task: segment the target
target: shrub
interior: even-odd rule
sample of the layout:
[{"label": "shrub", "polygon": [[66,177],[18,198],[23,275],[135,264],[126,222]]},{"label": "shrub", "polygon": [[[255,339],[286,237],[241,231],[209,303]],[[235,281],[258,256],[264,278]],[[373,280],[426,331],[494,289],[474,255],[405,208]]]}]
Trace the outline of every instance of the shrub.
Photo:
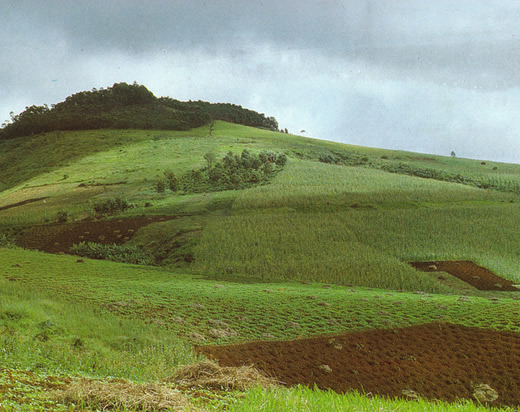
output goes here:
[{"label": "shrub", "polygon": [[169,169],[168,169],[164,171],[164,174],[166,178],[166,183],[168,187],[172,192],[176,192],[178,189],[178,181],[173,171]]},{"label": "shrub", "polygon": [[284,154],[278,154],[276,158],[276,162],[275,162],[277,166],[283,167],[286,165],[287,161],[287,156]]},{"label": "shrub", "polygon": [[68,221],[69,217],[69,215],[67,211],[58,211],[55,217],[55,221],[59,223],[65,223]]},{"label": "shrub", "polygon": [[106,200],[94,203],[93,206],[93,210],[98,214],[107,214],[119,212],[122,212],[132,207],[128,202],[128,201],[120,197],[115,198],[110,198]]},{"label": "shrub", "polygon": [[166,185],[164,181],[160,180],[156,182],[155,191],[158,193],[164,193],[165,191]]},{"label": "shrub", "polygon": [[0,248],[10,248],[8,249],[16,248],[16,246],[12,241],[8,235],[2,233],[1,235],[0,233]]}]

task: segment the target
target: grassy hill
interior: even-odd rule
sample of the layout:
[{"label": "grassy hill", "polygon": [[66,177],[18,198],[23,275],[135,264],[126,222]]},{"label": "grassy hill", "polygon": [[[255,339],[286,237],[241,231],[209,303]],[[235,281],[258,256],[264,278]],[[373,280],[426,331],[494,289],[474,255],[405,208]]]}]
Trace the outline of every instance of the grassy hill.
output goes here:
[{"label": "grassy hill", "polygon": [[[408,261],[470,260],[519,285],[517,226],[520,222],[520,166],[516,165],[359,147],[302,137],[218,121],[185,131],[120,129],[50,132],[0,141],[0,230],[1,236],[0,317],[0,366],[19,374],[30,370],[37,382],[46,374],[62,381],[78,375],[98,379],[124,379],[139,383],[164,380],[180,365],[196,362],[199,358],[192,345],[260,340],[283,340],[368,329],[400,327],[439,321],[496,330],[520,331],[516,292],[481,291],[454,277],[417,271]],[[27,233],[81,221],[106,220],[118,221],[139,216],[176,217],[140,228],[125,244],[148,255],[155,266],[134,265],[51,254],[12,247]],[[186,188],[173,192],[156,190],[168,170],[178,178],[208,173],[206,154],[213,153],[216,163],[231,152],[239,157],[245,148],[254,155],[265,153],[285,154],[288,163],[270,176],[269,181],[238,190],[203,191],[196,194]],[[389,401],[344,395],[333,398],[325,392],[251,390],[244,395],[211,393],[201,399],[189,394],[192,404],[217,409],[227,405],[238,410],[252,410],[264,402],[312,403],[314,410],[340,404],[368,410],[381,401],[386,409],[397,407]],[[32,392],[15,384],[21,380],[1,384],[11,389],[7,404],[17,399],[13,393],[31,394],[35,410],[48,401],[56,408],[64,408],[62,401],[49,401],[43,387]],[[101,217],[95,206],[119,199],[132,206]],[[219,321],[227,333],[212,333]],[[407,404],[421,411],[425,404]]]}]

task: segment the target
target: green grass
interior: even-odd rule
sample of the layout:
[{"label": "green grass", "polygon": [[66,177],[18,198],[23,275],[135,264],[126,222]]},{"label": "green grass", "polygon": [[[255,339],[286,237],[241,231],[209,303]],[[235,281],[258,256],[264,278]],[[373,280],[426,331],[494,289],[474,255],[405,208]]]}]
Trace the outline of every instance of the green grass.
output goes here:
[{"label": "green grass", "polygon": [[[467,301],[460,301],[458,295],[441,295],[390,292],[380,289],[354,288],[339,286],[324,289],[320,283],[304,284],[292,282],[267,282],[229,277],[229,281],[202,276],[162,270],[157,268],[90,260],[80,263],[72,256],[50,256],[42,253],[0,248],[0,258],[7,268],[9,277],[16,279],[15,285],[21,284],[72,302],[80,302],[110,311],[131,319],[140,319],[163,327],[173,332],[183,339],[190,340],[194,331],[206,337],[206,343],[231,342],[265,338],[281,340],[343,331],[402,326],[441,321],[501,330],[520,331],[520,319],[510,316],[519,303],[512,299],[513,294],[494,294],[504,298],[494,302],[484,297],[474,297]],[[213,337],[210,332],[214,328],[229,329],[237,333],[226,337]],[[228,325],[219,327],[215,321],[223,321]],[[296,321],[300,327],[286,327]]]},{"label": "green grass", "polygon": [[15,281],[0,277],[0,364],[4,367],[16,369],[41,370],[54,374],[80,374],[95,377],[120,377],[140,381],[158,380],[168,376],[178,365],[193,362],[197,357],[186,343],[155,325],[151,325],[137,319],[127,320],[116,316],[101,307],[77,301],[73,304],[53,297],[54,293],[42,291],[41,285],[25,282],[20,277]]},{"label": "green grass", "polygon": [[[0,249],[0,354],[0,365],[22,375],[28,370],[43,381],[46,375],[60,377],[84,375],[102,378],[113,376],[141,382],[160,380],[180,364],[195,362],[192,344],[233,343],[260,339],[281,340],[367,329],[407,326],[437,321],[520,332],[515,292],[479,292],[458,279],[446,284],[431,275],[417,271],[406,263],[413,260],[469,259],[512,281],[520,282],[518,263],[519,194],[385,172],[381,167],[403,163],[418,169],[431,169],[482,181],[493,181],[512,188],[520,183],[520,166],[490,162],[359,147],[266,131],[216,121],[210,138],[208,126],[186,132],[123,130],[55,133],[0,142],[0,190],[0,207],[33,198],[48,199],[0,211],[0,233],[8,233],[24,226],[53,223],[58,211],[66,211],[74,220],[94,215],[92,203],[120,196],[136,206],[110,218],[146,215],[177,215],[181,218],[148,226],[137,232],[131,243],[147,249],[162,267],[139,266],[89,260],[77,264],[75,257],[49,255],[17,249]],[[270,184],[243,190],[184,195],[156,192],[153,185],[166,168],[180,174],[205,165],[204,154],[211,151],[221,157],[230,150],[238,154],[245,148],[255,153],[266,149],[288,154],[289,162]],[[472,403],[449,406],[440,403],[392,401],[352,394],[343,395],[299,388],[273,390],[252,390],[232,401],[231,410],[444,410],[479,410]],[[327,164],[317,161],[325,152],[339,155],[355,166]],[[34,409],[44,408],[42,388],[24,391],[35,399]]]},{"label": "green grass", "polygon": [[[0,315],[1,365],[19,371],[30,371],[39,375],[51,375],[61,379],[67,376],[116,377],[140,382],[163,380],[180,364],[195,362],[189,343],[229,343],[261,339],[268,340],[282,340],[359,330],[404,326],[439,321],[499,330],[520,331],[520,318],[512,316],[519,303],[506,295],[496,302],[480,296],[462,300],[457,296],[389,292],[384,290],[335,286],[323,289],[322,284],[306,284],[290,282],[264,283],[258,280],[242,282],[236,278],[226,281],[162,270],[156,268],[89,260],[79,263],[72,256],[56,256],[22,250],[0,249],[4,272],[0,279]],[[251,411],[263,397],[266,410],[293,410],[292,405],[307,405],[308,410],[319,410],[333,405],[371,408],[373,404],[390,409],[407,403],[365,398],[355,394],[343,395],[297,388],[272,391],[249,391],[244,398],[238,397],[234,409]],[[46,392],[37,386],[27,392],[41,400]],[[421,401],[413,404],[423,407],[442,408],[438,404]],[[214,336],[214,329],[234,332],[227,337]]]},{"label": "green grass", "polygon": [[304,412],[333,411],[345,411],[368,412],[374,411],[387,412],[399,411],[426,412],[460,411],[469,412],[496,410],[513,410],[509,408],[487,408],[483,406],[478,406],[469,401],[462,401],[458,404],[451,404],[439,401],[435,402],[422,399],[412,401],[398,400],[391,400],[377,396],[368,396],[355,392],[344,394],[339,394],[332,391],[321,391],[299,386],[289,389],[266,390],[259,388],[248,391],[244,398],[231,405],[228,411],[300,411]]}]

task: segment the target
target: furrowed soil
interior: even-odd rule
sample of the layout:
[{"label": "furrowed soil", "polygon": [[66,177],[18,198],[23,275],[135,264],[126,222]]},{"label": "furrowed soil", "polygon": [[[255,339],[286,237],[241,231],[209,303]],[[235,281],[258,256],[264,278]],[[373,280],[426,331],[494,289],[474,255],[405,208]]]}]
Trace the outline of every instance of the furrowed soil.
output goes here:
[{"label": "furrowed soil", "polygon": [[36,249],[50,253],[70,253],[70,249],[72,245],[82,242],[94,242],[102,244],[123,244],[132,238],[138,229],[152,223],[167,221],[176,218],[175,216],[155,216],[151,217],[140,217],[125,219],[114,220],[92,221],[34,226],[21,232],[15,239],[15,243],[19,246],[29,249]]},{"label": "furrowed soil", "polygon": [[419,270],[427,272],[444,272],[454,276],[462,280],[480,290],[507,291],[520,291],[512,282],[497,275],[485,268],[477,265],[470,261],[430,261],[426,262],[409,262],[412,266]]},{"label": "furrowed soil", "polygon": [[504,331],[494,331],[448,324],[435,323],[404,328],[373,330],[349,333],[344,335],[276,342],[252,342],[238,345],[197,347],[197,351],[217,360],[221,366],[251,365],[275,377],[288,386],[302,384],[342,392],[353,390],[391,397],[412,398],[419,396],[431,399],[439,399],[452,402],[459,398],[474,399],[478,385],[485,384],[498,393],[498,398],[488,403],[494,406],[520,406],[520,334]]}]

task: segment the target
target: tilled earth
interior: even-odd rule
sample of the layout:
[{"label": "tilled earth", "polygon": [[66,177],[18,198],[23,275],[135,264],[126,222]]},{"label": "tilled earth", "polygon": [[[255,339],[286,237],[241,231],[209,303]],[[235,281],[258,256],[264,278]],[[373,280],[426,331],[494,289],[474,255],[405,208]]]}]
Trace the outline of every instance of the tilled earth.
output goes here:
[{"label": "tilled earth", "polygon": [[34,226],[26,230],[18,235],[15,241],[17,245],[30,249],[36,249],[51,253],[70,253],[70,249],[73,244],[83,242],[94,242],[104,244],[121,244],[126,242],[132,238],[137,230],[142,227],[154,223],[174,219],[174,216],[155,216],[151,217],[139,217],[115,220],[89,221],[59,224],[53,224]]},{"label": "tilled earth", "polygon": [[498,397],[492,396],[488,399],[490,405],[520,406],[520,334],[504,331],[493,331],[441,323],[401,328],[363,331],[336,336],[277,342],[252,342],[244,344],[224,346],[200,346],[197,351],[219,361],[221,366],[253,365],[288,385],[302,384],[342,392],[353,390],[392,397],[413,398],[417,396],[452,401],[462,398],[475,400],[478,395],[479,385]]},{"label": "tilled earth", "polygon": [[477,265],[470,261],[429,261],[427,262],[409,262],[412,266],[419,270],[427,272],[444,272],[457,277],[480,290],[513,291],[519,291],[520,289],[514,286],[513,282],[496,275],[487,269]]}]

